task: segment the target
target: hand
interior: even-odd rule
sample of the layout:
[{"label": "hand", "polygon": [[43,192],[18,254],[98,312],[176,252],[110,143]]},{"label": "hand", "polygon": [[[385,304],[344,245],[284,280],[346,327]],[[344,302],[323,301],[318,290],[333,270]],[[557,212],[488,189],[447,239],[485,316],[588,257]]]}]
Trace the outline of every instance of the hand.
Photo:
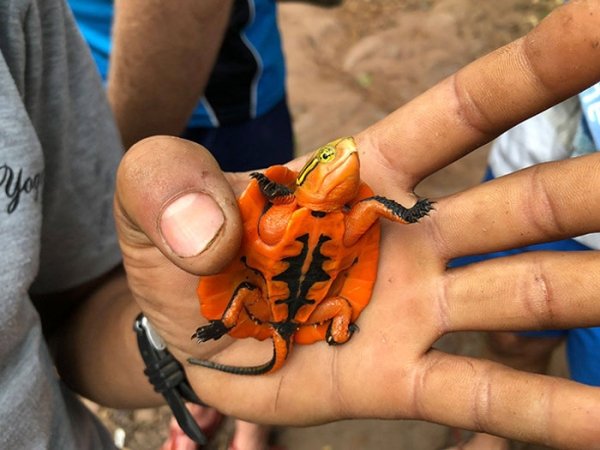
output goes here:
[{"label": "hand", "polygon": [[[409,226],[384,223],[378,279],[371,303],[358,320],[359,330],[346,345],[331,347],[324,343],[295,347],[283,368],[270,376],[244,377],[186,365],[188,377],[201,398],[226,413],[257,422],[309,424],[353,417],[417,418],[565,448],[591,448],[599,442],[600,390],[568,381],[519,372],[491,362],[445,354],[430,348],[445,333],[463,330],[502,330],[599,325],[600,319],[598,260],[595,253],[535,253],[495,260],[454,270],[445,269],[448,261],[454,257],[497,250],[599,230],[599,156],[593,156],[539,166],[437,201],[436,210],[418,224]],[[600,34],[590,13],[600,14],[597,2],[571,2],[548,18],[528,36],[472,64],[357,136],[363,164],[363,178],[378,192],[408,205],[414,187],[425,177],[487,141],[515,123],[571,95],[600,78]],[[119,171],[116,213],[130,286],[138,302],[181,362],[192,356],[238,365],[260,364],[270,356],[270,343],[247,340],[197,344],[188,338],[202,321],[194,291],[198,274],[214,273],[233,257],[241,236],[234,195],[248,178],[238,175],[222,175],[209,155],[196,145],[173,138],[153,138],[136,145],[126,156]],[[194,198],[180,196],[188,191],[210,193]],[[183,227],[176,219],[175,210],[184,215]]]}]

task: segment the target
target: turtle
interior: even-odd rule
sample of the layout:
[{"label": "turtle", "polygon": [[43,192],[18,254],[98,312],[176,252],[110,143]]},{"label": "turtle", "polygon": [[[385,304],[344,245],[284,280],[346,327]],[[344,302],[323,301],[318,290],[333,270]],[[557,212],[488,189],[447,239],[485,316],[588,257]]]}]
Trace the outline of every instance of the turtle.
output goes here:
[{"label": "turtle", "polygon": [[201,313],[210,323],[198,328],[192,337],[199,342],[218,339],[227,334],[235,338],[273,339],[273,351],[271,359],[263,364],[252,366],[226,365],[206,359],[188,358],[189,363],[234,374],[257,375],[275,372],[284,365],[293,344],[309,344],[324,340],[331,345],[345,344],[358,328],[355,322],[370,300],[377,273],[380,235],[379,217],[406,224],[416,223],[433,209],[433,203],[425,198],[420,199],[409,209],[393,200],[377,195],[360,179],[360,165],[356,142],[351,136],[331,142],[317,149],[298,173],[282,165],[269,167],[264,173],[252,172],[249,184],[238,200],[243,224],[243,239],[238,255],[218,274],[200,277],[197,289]]}]

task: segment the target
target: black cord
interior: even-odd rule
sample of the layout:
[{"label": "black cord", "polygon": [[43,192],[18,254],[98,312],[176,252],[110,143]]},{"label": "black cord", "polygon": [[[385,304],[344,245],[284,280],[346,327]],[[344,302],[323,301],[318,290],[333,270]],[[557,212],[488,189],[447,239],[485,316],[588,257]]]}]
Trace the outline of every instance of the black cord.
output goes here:
[{"label": "black cord", "polygon": [[163,395],[171,409],[176,420],[183,431],[199,445],[206,445],[207,439],[189,411],[185,405],[185,401],[203,405],[190,386],[182,366],[166,348],[159,336],[154,331],[144,315],[140,312],[135,321],[134,326],[140,351],[146,367],[144,373],[156,391]]}]

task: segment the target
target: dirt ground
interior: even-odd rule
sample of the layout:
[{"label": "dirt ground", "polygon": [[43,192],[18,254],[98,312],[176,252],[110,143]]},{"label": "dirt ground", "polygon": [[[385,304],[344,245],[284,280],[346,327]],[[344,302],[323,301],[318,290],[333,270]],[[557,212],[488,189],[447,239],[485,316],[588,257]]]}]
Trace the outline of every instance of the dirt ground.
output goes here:
[{"label": "dirt ground", "polygon": [[[524,34],[562,0],[505,0],[494,2],[471,0],[345,0],[340,7],[326,9],[302,3],[286,2],[280,7],[280,23],[288,62],[289,98],[293,116],[298,153],[306,153],[337,136],[350,135],[367,127],[472,60]],[[456,440],[456,433],[446,427],[415,421],[369,421],[344,422],[302,429],[283,428],[277,430],[277,442],[291,450],[369,450],[373,449],[424,450],[440,449]],[[157,449],[166,435],[167,409],[156,410],[124,411],[100,409],[99,414],[112,430],[120,429],[125,432],[124,447],[134,450]],[[482,176],[488,150],[487,145],[426,180],[418,189],[419,194],[437,197],[461,190],[477,183]],[[444,337],[436,346],[448,352],[477,355],[481,346],[481,334],[462,333]],[[212,449],[225,449],[230,423],[212,445]],[[558,354],[555,371],[564,374],[564,364]]]}]

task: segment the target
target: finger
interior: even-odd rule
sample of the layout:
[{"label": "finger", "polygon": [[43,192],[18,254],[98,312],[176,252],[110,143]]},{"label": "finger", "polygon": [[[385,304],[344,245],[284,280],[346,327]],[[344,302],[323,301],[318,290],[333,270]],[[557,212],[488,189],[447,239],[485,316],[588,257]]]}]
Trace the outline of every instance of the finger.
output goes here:
[{"label": "finger", "polygon": [[240,218],[234,194],[216,162],[206,149],[194,143],[173,137],[162,137],[145,139],[130,149],[124,157],[117,174],[117,189],[115,199],[115,211],[120,239],[124,254],[141,248],[156,247],[170,260],[184,270],[198,274],[214,273],[223,267],[235,254],[239,247],[241,236]]},{"label": "finger", "polygon": [[540,375],[520,372],[492,362],[448,355],[433,351],[425,359],[414,381],[414,413],[416,417],[457,427],[486,432],[518,440],[541,444],[563,449],[597,448],[600,441],[600,429],[597,421],[600,414],[600,389],[581,385],[571,381]]},{"label": "finger", "polygon": [[436,213],[428,223],[433,227],[433,237],[439,250],[446,259],[519,247],[536,243],[567,238],[600,230],[600,219],[597,213],[600,207],[600,196],[596,194],[600,179],[600,155],[594,154],[589,156],[535,166],[494,180],[439,201],[436,205]]},{"label": "finger", "polygon": [[600,291],[600,277],[595,276],[600,270],[600,256],[599,252],[535,252],[494,259],[449,271],[443,280],[444,287],[440,290],[443,296],[440,300],[441,316],[445,317],[444,331],[473,330],[503,330],[510,331],[554,328],[559,329],[600,325],[600,303],[597,296]]},{"label": "finger", "polygon": [[411,188],[423,178],[485,143],[517,123],[577,93],[600,79],[600,30],[597,26],[597,18],[600,13],[600,2],[590,1],[571,1],[552,13],[526,36],[474,62],[357,136],[358,145],[379,160],[368,161],[370,175],[376,177],[383,167],[397,174],[407,174],[397,182]]}]

